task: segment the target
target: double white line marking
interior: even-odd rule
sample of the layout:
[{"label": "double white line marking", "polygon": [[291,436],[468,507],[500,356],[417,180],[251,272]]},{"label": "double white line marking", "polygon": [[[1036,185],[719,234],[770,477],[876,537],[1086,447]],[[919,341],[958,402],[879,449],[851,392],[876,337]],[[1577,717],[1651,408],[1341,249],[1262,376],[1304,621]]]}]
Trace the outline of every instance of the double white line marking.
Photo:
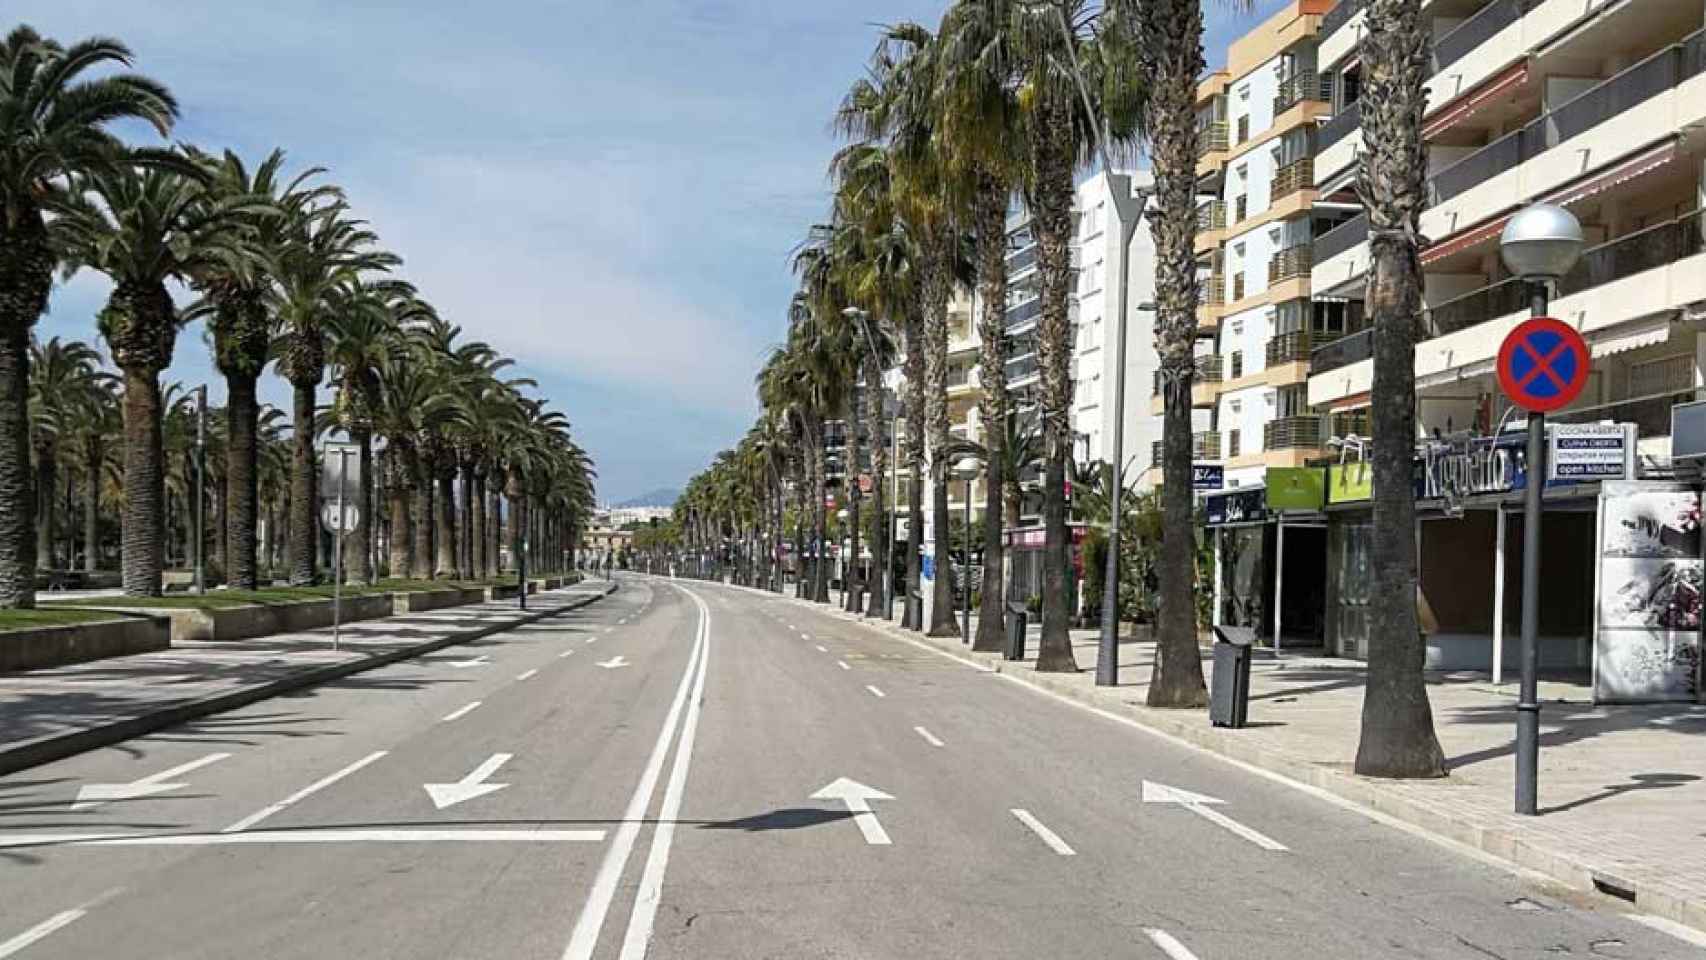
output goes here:
[{"label": "double white line marking", "polygon": [[643,960],[651,939],[674,832],[674,822],[678,818],[703,701],[703,691],[710,650],[710,610],[695,592],[671,583],[692,599],[700,615],[694,648],[652,752],[603,861],[562,956],[563,960],[591,960],[621,879],[649,807],[671,743],[679,726],[681,735],[658,817],[653,838],[618,960]]}]

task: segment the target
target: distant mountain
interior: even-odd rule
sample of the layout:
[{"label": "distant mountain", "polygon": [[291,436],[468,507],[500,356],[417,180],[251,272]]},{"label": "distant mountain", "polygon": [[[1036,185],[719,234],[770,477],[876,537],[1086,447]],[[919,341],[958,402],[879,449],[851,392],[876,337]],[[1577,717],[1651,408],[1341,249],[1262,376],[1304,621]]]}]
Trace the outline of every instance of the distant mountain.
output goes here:
[{"label": "distant mountain", "polygon": [[672,488],[659,488],[614,505],[618,509],[649,507],[672,507],[680,495],[680,490]]}]

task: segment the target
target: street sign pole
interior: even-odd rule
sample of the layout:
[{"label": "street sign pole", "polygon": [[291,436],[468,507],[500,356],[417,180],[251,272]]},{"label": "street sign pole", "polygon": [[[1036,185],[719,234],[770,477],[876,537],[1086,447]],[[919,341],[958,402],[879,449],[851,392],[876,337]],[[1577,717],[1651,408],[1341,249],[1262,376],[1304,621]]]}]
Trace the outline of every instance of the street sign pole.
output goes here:
[{"label": "street sign pole", "polygon": [[206,531],[205,501],[206,477],[206,386],[197,387],[196,480],[195,516],[195,549],[194,586],[196,595],[206,595],[206,581],[205,577]]},{"label": "street sign pole", "polygon": [[333,566],[334,586],[333,639],[334,652],[339,650],[341,645],[341,623],[342,545],[346,520],[344,509],[344,483],[346,478],[347,450],[340,447],[337,451],[339,459],[338,472],[337,525],[333,532],[334,550]]}]

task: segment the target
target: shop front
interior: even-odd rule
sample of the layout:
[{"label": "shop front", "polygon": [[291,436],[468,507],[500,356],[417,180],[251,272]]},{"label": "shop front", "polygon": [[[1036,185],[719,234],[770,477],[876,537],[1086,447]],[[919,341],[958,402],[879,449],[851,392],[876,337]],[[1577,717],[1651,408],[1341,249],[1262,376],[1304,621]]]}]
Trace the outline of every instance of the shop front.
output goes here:
[{"label": "shop front", "polygon": [[1325,476],[1321,468],[1270,468],[1261,487],[1244,487],[1209,495],[1205,500],[1207,533],[1212,539],[1215,561],[1213,624],[1251,628],[1258,640],[1276,649],[1321,648],[1326,637],[1327,527],[1322,512]]},{"label": "shop front", "polygon": [[[1045,528],[1040,525],[1005,529],[1006,562],[1007,570],[1006,595],[1010,601],[1025,603],[1035,614],[1040,613],[1044,564]],[[1067,530],[1069,536],[1068,611],[1077,611],[1083,568],[1083,544],[1087,528],[1083,523],[1068,523]]]}]

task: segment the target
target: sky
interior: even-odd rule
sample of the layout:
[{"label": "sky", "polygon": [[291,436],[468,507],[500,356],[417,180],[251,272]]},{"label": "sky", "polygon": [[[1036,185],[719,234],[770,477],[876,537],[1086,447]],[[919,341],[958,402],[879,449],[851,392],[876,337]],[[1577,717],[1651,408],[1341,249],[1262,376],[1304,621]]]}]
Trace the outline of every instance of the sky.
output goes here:
[{"label": "sky", "polygon": [[[321,166],[404,265],[400,273],[471,339],[486,341],[519,361],[517,375],[534,377],[597,463],[600,497],[613,502],[684,482],[743,434],[757,412],[752,380],[768,350],[780,341],[790,292],[789,253],[828,206],[827,162],[836,145],[828,121],[843,92],[860,74],[882,23],[938,20],[947,0],[647,0],[332,2],[325,0],[7,0],[8,19],[65,42],[96,34],[118,37],[134,50],[139,70],[169,85],[183,109],[173,138],[258,159],[277,146],[286,150],[294,168]],[[57,288],[37,335],[100,341],[93,320],[110,287],[86,272]],[[224,393],[199,323],[182,334],[166,382],[207,383],[216,403]],[[1226,42],[1259,21],[1227,4],[1209,4],[1208,61],[1221,63]],[[288,409],[288,385],[269,372],[261,398]]]}]

